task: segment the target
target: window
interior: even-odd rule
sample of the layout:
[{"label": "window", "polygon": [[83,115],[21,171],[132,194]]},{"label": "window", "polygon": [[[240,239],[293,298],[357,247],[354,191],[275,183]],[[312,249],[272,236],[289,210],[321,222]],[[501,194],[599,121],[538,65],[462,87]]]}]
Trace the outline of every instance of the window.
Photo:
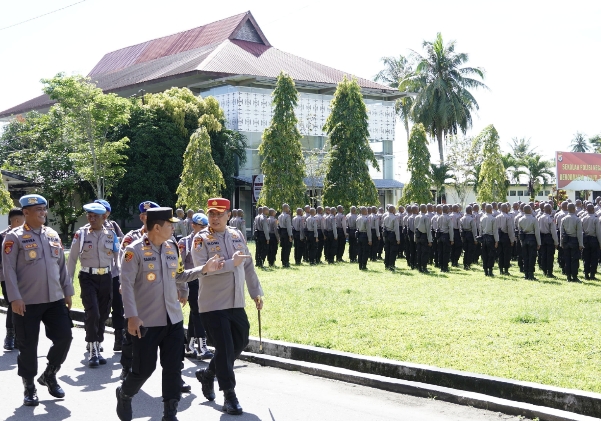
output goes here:
[{"label": "window", "polygon": [[537,191],[537,196],[542,197],[543,195],[543,191],[539,191],[538,193]]},{"label": "window", "polygon": [[549,197],[548,196],[551,194],[551,191],[547,190],[545,192],[545,196]]},{"label": "window", "polygon": [[512,196],[516,196],[516,191],[514,190],[510,190],[509,195]]}]

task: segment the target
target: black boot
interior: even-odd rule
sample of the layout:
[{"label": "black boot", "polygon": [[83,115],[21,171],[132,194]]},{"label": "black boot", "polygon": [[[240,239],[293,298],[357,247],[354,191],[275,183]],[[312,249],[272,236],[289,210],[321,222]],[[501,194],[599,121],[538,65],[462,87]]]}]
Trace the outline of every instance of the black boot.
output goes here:
[{"label": "black boot", "polygon": [[191,386],[186,383],[182,377],[181,386],[181,390],[180,388],[181,393],[190,393],[191,391]]},{"label": "black boot", "polygon": [[132,397],[123,394],[120,386],[116,388],[117,406],[116,411],[118,416],[121,421],[131,421],[133,417],[133,413],[131,405]]},{"label": "black boot", "polygon": [[13,328],[7,328],[7,331],[6,336],[4,342],[4,349],[7,350],[13,350],[15,346],[15,329]]},{"label": "black boot", "polygon": [[195,372],[196,377],[201,384],[202,392],[206,399],[212,402],[215,398],[214,384],[215,374],[207,369],[200,369]]},{"label": "black boot", "polygon": [[48,364],[46,369],[42,375],[37,380],[39,384],[47,387],[50,394],[51,395],[56,398],[64,398],[65,394],[64,390],[58,385],[56,378],[56,374],[60,368],[60,366],[55,366]]},{"label": "black boot", "polygon": [[162,419],[162,421],[178,421],[176,417],[178,405],[178,400],[174,399],[172,399],[164,403],[164,413]]},{"label": "black boot", "polygon": [[231,415],[241,415],[243,411],[239,403],[235,393],[234,389],[224,390],[224,404],[222,410],[227,413]]},{"label": "black boot", "polygon": [[23,378],[24,393],[23,406],[38,406],[39,402],[38,400],[37,391],[33,379],[27,379]]},{"label": "black boot", "polygon": [[122,347],[123,337],[122,329],[115,329],[114,334],[115,340],[113,350],[116,351],[122,351]]}]

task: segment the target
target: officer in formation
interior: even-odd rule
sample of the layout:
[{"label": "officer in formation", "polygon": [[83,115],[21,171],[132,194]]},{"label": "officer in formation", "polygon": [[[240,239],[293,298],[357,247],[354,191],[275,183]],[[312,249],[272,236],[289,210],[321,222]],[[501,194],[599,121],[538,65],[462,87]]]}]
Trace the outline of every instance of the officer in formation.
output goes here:
[{"label": "officer in formation", "polygon": [[279,236],[281,244],[281,260],[283,267],[288,268],[290,267],[290,254],[292,245],[293,237],[292,219],[290,215],[290,208],[288,204],[283,204],[281,213],[278,218],[278,222]]},{"label": "officer in formation", "polygon": [[294,257],[296,265],[300,265],[304,254],[304,246],[305,242],[304,231],[304,222],[301,208],[297,208],[296,212],[296,216],[292,220],[292,226],[294,249]]},{"label": "officer in formation", "polygon": [[385,239],[384,251],[385,255],[384,265],[385,263],[385,269],[393,271],[395,268],[395,264],[398,253],[397,248],[400,244],[400,230],[399,219],[396,215],[396,211],[395,206],[389,205],[386,216],[383,219],[383,235]]},{"label": "officer in formation", "polygon": [[215,348],[214,356],[206,369],[201,369],[196,372],[196,376],[202,386],[203,395],[210,401],[215,400],[214,382],[216,377],[224,396],[223,412],[237,416],[243,412],[235,391],[236,381],[234,373],[234,362],[248,344],[249,322],[245,311],[244,288],[245,284],[259,311],[263,306],[263,292],[246,243],[240,234],[239,230],[228,227],[226,223],[230,215],[230,201],[222,198],[208,199],[208,208],[209,228],[201,231],[194,237],[194,245],[192,255],[195,266],[200,270],[199,279],[200,283],[198,300],[200,315],[209,337]]},{"label": "officer in formation", "polygon": [[349,246],[349,261],[352,263],[356,263],[357,259],[357,242],[356,231],[357,233],[356,221],[358,217],[357,210],[356,206],[351,206],[349,214],[346,215],[347,225],[348,240]]},{"label": "officer in formation", "polygon": [[38,406],[38,398],[34,378],[38,372],[38,343],[40,324],[44,324],[47,337],[53,342],[47,354],[48,364],[41,376],[37,379],[38,383],[47,387],[51,396],[62,399],[66,394],[57,382],[56,375],[67,356],[72,340],[72,323],[68,312],[71,307],[74,288],[67,270],[62,243],[56,231],[44,225],[47,213],[47,200],[40,195],[32,194],[21,197],[19,201],[24,215],[24,224],[11,230],[5,234],[2,246],[2,267],[7,294],[13,313],[13,319],[19,353],[17,360],[18,374],[22,379],[24,390],[24,406]]},{"label": "officer in formation", "polygon": [[463,259],[463,265],[465,270],[469,270],[473,262],[475,262],[475,251],[477,243],[476,236],[477,238],[477,223],[476,219],[472,214],[472,206],[466,206],[466,214],[461,217],[459,221],[459,225],[464,254]]},{"label": "officer in formation", "polygon": [[119,240],[115,232],[106,226],[107,216],[107,209],[99,203],[91,203],[83,206],[87,219],[89,223],[75,232],[67,264],[67,268],[72,284],[77,262],[80,261],[80,269],[78,276],[80,286],[82,303],[84,307],[84,323],[86,334],[86,342],[89,353],[88,366],[95,367],[106,364],[106,359],[101,355],[100,345],[104,340],[105,323],[109,316],[113,293],[112,276],[111,272],[116,265],[116,257],[119,251]]},{"label": "officer in formation", "polygon": [[[128,321],[128,331],[132,338],[133,346],[131,371],[116,391],[117,401],[117,414],[120,420],[128,421],[133,419],[132,399],[155,370],[159,349],[162,372],[163,421],[176,421],[178,403],[181,397],[181,357],[184,340],[183,317],[181,305],[185,305],[187,295],[182,294],[182,290],[187,290],[186,283],[200,277],[202,267],[185,270],[176,244],[173,240],[174,224],[179,220],[173,217],[172,208],[150,207],[146,211],[146,231],[141,237],[126,246],[121,257],[121,279],[125,316]],[[218,266],[210,264],[218,260],[214,258],[203,271],[208,272],[216,270]]]},{"label": "officer in formation", "polygon": [[497,220],[493,213],[493,209],[492,205],[488,204],[484,207],[486,212],[480,219],[480,231],[482,234],[482,252],[483,268],[486,276],[492,277],[495,260],[495,253],[498,246],[499,238]]},{"label": "officer in formation", "polygon": [[[190,297],[189,304],[190,308],[185,349],[186,356],[195,357],[199,360],[203,360],[212,358],[213,354],[207,347],[207,343],[206,332],[202,324],[200,316],[197,297],[199,289],[199,280],[195,279],[192,281],[188,282],[188,296]],[[196,234],[208,226],[208,219],[206,215],[199,213],[192,215],[192,223],[193,233],[184,237],[178,241],[179,252],[184,265],[185,270],[193,269],[194,265],[192,258],[191,252],[194,246],[193,240]]]},{"label": "officer in formation", "polygon": [[[13,320],[12,306],[8,305],[5,324],[6,328],[6,335],[4,340],[3,349],[11,351],[15,348],[15,330]],[[14,208],[9,211],[8,218],[8,223],[9,225],[4,231],[0,232],[0,245],[1,245],[6,234],[13,229],[23,225],[24,221],[24,216],[21,208]],[[3,297],[6,303],[10,302],[7,295],[2,266],[2,260],[0,257],[0,283]]]},{"label": "officer in formation", "polygon": [[427,214],[427,206],[422,204],[420,207],[420,214],[417,215],[414,220],[416,252],[416,262],[418,271],[422,273],[428,273],[427,265],[429,261],[429,252],[432,245],[432,241],[430,219]]}]

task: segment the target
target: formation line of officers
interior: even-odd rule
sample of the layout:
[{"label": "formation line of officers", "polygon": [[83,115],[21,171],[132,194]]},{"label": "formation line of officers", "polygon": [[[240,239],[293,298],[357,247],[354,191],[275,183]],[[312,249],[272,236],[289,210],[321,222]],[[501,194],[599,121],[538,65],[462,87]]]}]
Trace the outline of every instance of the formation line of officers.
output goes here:
[{"label": "formation line of officers", "polygon": [[[234,362],[247,345],[250,325],[245,310],[245,285],[258,310],[263,308],[263,292],[243,233],[227,224],[231,216],[229,200],[221,198],[208,199],[206,212],[193,213],[187,221],[181,221],[173,216],[173,210],[150,201],[139,204],[141,227],[124,235],[116,222],[110,220],[111,204],[101,199],[83,206],[88,223],[76,231],[67,259],[59,233],[45,225],[48,201],[40,195],[24,195],[19,201],[21,206],[10,211],[8,229],[0,233],[2,248],[2,293],[10,304],[6,322],[7,333],[3,347],[8,350],[18,349],[18,372],[24,387],[23,405],[34,406],[39,404],[35,379],[38,374],[38,342],[41,323],[52,343],[47,355],[47,365],[37,380],[54,398],[65,398],[65,392],[57,381],[57,375],[71,348],[73,324],[70,317],[75,278],[79,282],[85,314],[84,321],[88,366],[94,368],[107,364],[102,355],[106,321],[111,313],[115,334],[114,351],[121,351],[122,383],[116,390],[116,411],[120,421],[133,419],[132,400],[155,370],[159,354],[162,373],[163,421],[175,421],[181,393],[190,392],[191,387],[183,382],[181,373],[185,354],[211,360],[205,368],[196,371],[205,399],[215,401],[214,379],[224,394],[222,411],[237,416],[243,412],[235,392]],[[184,335],[182,307],[189,303],[191,308],[187,339]],[[180,233],[178,242],[174,237],[175,227],[183,222],[190,228]],[[207,339],[214,347],[214,354],[207,349]]]},{"label": "formation line of officers", "polygon": [[[501,275],[509,275],[512,260],[516,262],[525,279],[534,280],[536,264],[546,277],[554,278],[555,250],[559,267],[569,282],[580,282],[578,276],[580,259],[584,264],[584,279],[595,281],[600,259],[601,231],[601,197],[597,197],[595,202],[565,201],[554,211],[552,201],[531,203],[472,203],[463,210],[460,205],[435,205],[429,204],[379,207],[371,206],[351,207],[347,214],[342,206],[313,208],[308,205],[297,209],[293,217],[289,204],[283,204],[279,213],[274,209],[260,206],[253,222],[253,232],[256,242],[255,265],[259,267],[273,266],[280,246],[282,267],[289,267],[293,245],[295,265],[300,265],[303,261],[311,265],[342,263],[347,243],[350,262],[358,264],[360,270],[366,270],[368,261],[384,260],[385,269],[394,271],[397,258],[405,258],[409,268],[428,274],[428,266],[434,266],[442,272],[449,272],[449,267],[460,267],[460,259],[465,271],[481,261],[485,276],[491,277],[496,263]],[[234,210],[229,224],[244,233],[246,224],[242,210]]]}]

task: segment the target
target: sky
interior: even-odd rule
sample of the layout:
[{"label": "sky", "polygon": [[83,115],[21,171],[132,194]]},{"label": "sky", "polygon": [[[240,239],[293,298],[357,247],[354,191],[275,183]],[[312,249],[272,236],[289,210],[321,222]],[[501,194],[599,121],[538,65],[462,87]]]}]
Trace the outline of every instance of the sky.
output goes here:
[{"label": "sky", "polygon": [[[79,4],[8,29],[0,29],[0,111],[41,94],[40,78],[49,78],[60,72],[86,75],[105,53],[127,46],[192,28],[250,10],[271,44],[281,50],[363,77],[372,79],[382,67],[381,58],[385,56],[407,55],[412,50],[421,52],[423,40],[433,40],[440,31],[445,41],[456,40],[456,51],[469,53],[469,65],[486,70],[485,82],[490,89],[474,91],[479,107],[468,135],[475,135],[492,123],[500,134],[502,148],[507,151],[511,138],[529,138],[538,152],[549,158],[554,158],[554,151],[567,151],[576,131],[590,136],[601,133],[600,109],[601,85],[597,80],[601,69],[601,2],[573,0],[567,3],[536,1],[450,1],[446,0],[345,2],[328,0],[286,1],[230,0],[226,2],[213,2],[185,0],[85,0]],[[6,27],[75,3],[82,0],[22,0],[3,3],[0,18],[0,28]],[[398,123],[395,150],[401,169],[406,163],[406,137],[402,125]],[[431,151],[434,160],[439,154],[433,144]]]}]

